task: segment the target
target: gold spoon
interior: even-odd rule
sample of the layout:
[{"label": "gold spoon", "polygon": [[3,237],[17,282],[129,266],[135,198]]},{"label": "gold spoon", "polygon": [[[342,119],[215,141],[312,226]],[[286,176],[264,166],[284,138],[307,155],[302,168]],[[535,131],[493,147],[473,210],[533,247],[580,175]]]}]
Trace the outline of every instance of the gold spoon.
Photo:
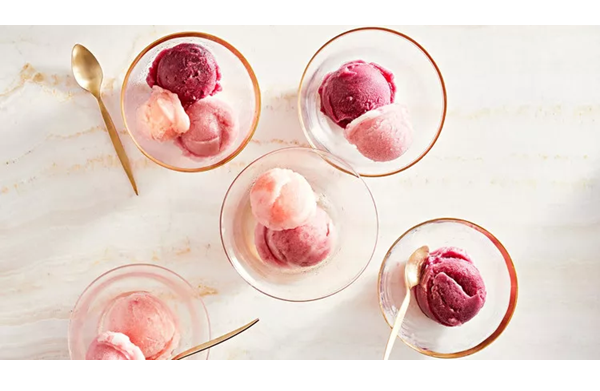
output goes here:
[{"label": "gold spoon", "polygon": [[123,167],[132,185],[135,194],[138,195],[137,187],[134,179],[129,161],[110,115],[101,98],[101,88],[103,77],[103,73],[100,64],[92,53],[87,48],[77,43],[72,50],[71,66],[74,77],[78,84],[85,90],[89,92],[96,98],[103,118],[112,142]]},{"label": "gold spoon", "polygon": [[404,277],[406,289],[407,290],[406,295],[398,312],[389,338],[386,347],[384,355],[384,360],[388,360],[407,311],[411,296],[411,290],[419,284],[421,276],[421,267],[423,262],[427,257],[429,253],[429,249],[426,245],[416,250],[410,257],[406,264]]},{"label": "gold spoon", "polygon": [[260,320],[257,318],[251,322],[233,331],[223,335],[217,338],[200,345],[196,346],[181,353],[173,357],[172,360],[180,360],[215,346],[223,342],[224,342],[248,329],[257,323]]}]

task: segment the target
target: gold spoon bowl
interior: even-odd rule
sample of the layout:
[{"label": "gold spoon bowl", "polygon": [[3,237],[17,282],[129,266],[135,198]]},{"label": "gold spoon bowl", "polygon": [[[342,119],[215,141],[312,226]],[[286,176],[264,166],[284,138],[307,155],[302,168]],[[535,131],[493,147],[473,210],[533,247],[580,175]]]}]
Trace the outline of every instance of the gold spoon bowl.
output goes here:
[{"label": "gold spoon bowl", "polygon": [[396,319],[386,346],[384,356],[384,360],[388,360],[397,337],[404,318],[406,314],[411,297],[411,290],[419,284],[421,277],[422,264],[429,254],[429,249],[426,245],[416,250],[409,258],[405,267],[404,277],[404,281],[406,288],[406,294],[401,306],[396,316]]}]

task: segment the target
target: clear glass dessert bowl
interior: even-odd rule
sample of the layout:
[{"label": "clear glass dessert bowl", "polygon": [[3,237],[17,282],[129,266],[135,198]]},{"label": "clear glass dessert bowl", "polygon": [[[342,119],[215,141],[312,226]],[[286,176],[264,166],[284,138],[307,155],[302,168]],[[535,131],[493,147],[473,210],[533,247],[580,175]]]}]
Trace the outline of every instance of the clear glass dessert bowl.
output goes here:
[{"label": "clear glass dessert bowl", "polygon": [[430,251],[445,247],[455,247],[465,251],[479,271],[486,287],[487,294],[485,303],[477,315],[462,325],[453,327],[444,326],[429,318],[422,312],[413,293],[405,318],[398,336],[405,344],[424,355],[440,358],[457,358],[467,356],[482,350],[498,338],[510,322],[516,306],[518,291],[516,271],[510,255],[500,241],[484,228],[465,220],[450,218],[441,218],[422,223],[409,229],[390,248],[383,261],[378,277],[378,294],[381,311],[387,323],[391,328],[406,292],[404,281],[404,268],[407,260],[414,251],[422,246],[428,246]]},{"label": "clear glass dessert bowl", "polygon": [[[247,166],[232,183],[223,201],[220,220],[221,239],[228,259],[243,279],[253,287],[266,295],[283,300],[300,302],[321,299],[339,292],[354,282],[363,272],[372,258],[378,236],[378,217],[375,202],[368,187],[360,176],[354,172],[353,168],[342,160],[326,152],[308,148],[283,148],[267,154]],[[250,202],[250,191],[258,176],[273,168],[290,169],[304,176],[316,194],[318,206],[330,215],[335,234],[332,247],[326,259],[313,267],[287,268],[273,265],[262,260],[255,245],[254,234],[257,222],[252,213]],[[338,165],[353,175],[348,175],[337,169]]]},{"label": "clear glass dessert bowl", "polygon": [[[395,174],[411,167],[423,158],[431,149],[439,137],[445,121],[447,106],[446,89],[442,75],[437,65],[431,56],[418,42],[404,34],[390,29],[374,27],[352,29],[333,38],[323,45],[313,56],[308,63],[301,78],[298,95],[299,118],[306,137],[312,147],[339,156],[364,177],[380,177]],[[354,60],[363,60],[369,63],[375,63],[393,73],[396,86],[395,101],[407,109],[414,131],[412,144],[406,152],[396,159],[385,162],[375,162],[362,155],[357,148],[345,139],[343,129],[337,125],[321,111],[321,101],[318,91],[326,75],[339,69],[341,65]]]},{"label": "clear glass dessert bowl", "polygon": [[[133,61],[128,70],[124,79],[121,94],[121,108],[125,126],[136,145],[144,155],[154,162],[169,169],[185,172],[196,172],[207,171],[223,165],[234,158],[246,147],[253,135],[258,124],[261,108],[261,93],[255,73],[246,59],[234,46],[222,39],[209,34],[198,32],[182,32],[165,36],[148,45]],[[200,158],[190,157],[173,141],[157,141],[145,136],[137,120],[137,109],[150,97],[151,89],[146,81],[150,68],[159,52],[183,43],[197,44],[209,50],[215,58],[221,73],[220,85],[223,89],[213,96],[225,102],[232,108],[239,127],[236,138],[230,146],[213,156]]]},{"label": "clear glass dessert bowl", "polygon": [[[105,330],[104,319],[107,312],[118,299],[134,292],[145,292],[160,300],[173,313],[179,334],[179,341],[172,353],[174,355],[210,340],[210,325],[207,311],[198,291],[179,275],[163,267],[147,264],[130,264],[113,269],[103,274],[91,283],[83,292],[79,298],[71,314],[69,325],[68,343],[71,360],[83,360],[91,343],[98,334],[109,330]],[[208,358],[208,351],[204,351],[190,357],[190,359],[202,360]]]}]

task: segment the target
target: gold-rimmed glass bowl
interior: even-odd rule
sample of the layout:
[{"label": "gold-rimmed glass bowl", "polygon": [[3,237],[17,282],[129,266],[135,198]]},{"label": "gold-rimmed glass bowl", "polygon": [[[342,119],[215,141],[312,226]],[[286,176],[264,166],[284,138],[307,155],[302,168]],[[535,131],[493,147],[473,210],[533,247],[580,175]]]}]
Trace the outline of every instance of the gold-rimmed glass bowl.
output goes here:
[{"label": "gold-rimmed glass bowl", "polygon": [[408,230],[393,244],[386,255],[379,272],[378,287],[378,294],[381,310],[386,321],[391,328],[406,292],[404,281],[404,269],[406,261],[417,248],[427,245],[431,251],[444,247],[456,247],[466,251],[480,272],[486,287],[487,294],[485,304],[476,316],[461,326],[453,327],[446,327],[430,319],[422,312],[413,296],[398,336],[405,344],[417,351],[428,356],[442,358],[459,358],[478,352],[492,343],[504,331],[511,319],[516,306],[518,289],[516,271],[510,255],[500,241],[485,229],[469,221],[451,218],[441,218],[422,223]]},{"label": "gold-rimmed glass bowl", "polygon": [[[244,280],[253,287],[268,296],[287,301],[301,302],[321,299],[339,292],[353,283],[363,272],[371,260],[378,239],[378,216],[375,202],[368,187],[358,174],[348,175],[335,168],[334,163],[353,173],[352,167],[338,158],[326,152],[310,148],[294,147],[276,150],[259,158],[247,166],[232,183],[225,196],[221,211],[220,226],[222,243],[229,261]],[[333,248],[327,258],[316,266],[298,269],[282,268],[262,261],[257,251],[254,240],[254,232],[257,222],[252,213],[249,196],[252,185],[261,174],[273,168],[290,169],[304,176],[310,184],[317,197],[317,204],[330,215],[334,228]]]},{"label": "gold-rimmed glass bowl", "polygon": [[[115,299],[125,294],[136,292],[147,292],[162,301],[172,312],[178,326],[180,337],[178,344],[173,351],[174,356],[194,346],[199,345],[210,340],[211,336],[208,313],[198,290],[193,288],[186,280],[172,271],[156,265],[146,264],[131,264],[112,269],[95,279],[83,292],[75,305],[70,317],[68,337],[69,354],[72,360],[83,360],[92,340],[100,333],[104,331],[102,321],[105,311]],[[195,360],[203,360],[208,358],[208,350],[189,357]]]},{"label": "gold-rimmed glass bowl", "polygon": [[[313,56],[306,67],[300,83],[298,97],[299,118],[306,137],[312,147],[329,152],[340,157],[354,168],[363,177],[380,177],[394,174],[405,170],[417,163],[429,152],[439,137],[445,120],[447,105],[446,89],[442,75],[437,65],[431,56],[418,42],[406,35],[390,29],[374,27],[366,27],[344,32],[325,43]],[[408,151],[398,158],[388,162],[375,162],[365,157],[351,144],[344,138],[343,129],[330,120],[320,109],[321,105],[318,90],[325,76],[338,69],[342,64],[355,60],[362,60],[375,63],[393,72],[397,89],[395,102],[406,105],[414,131],[413,142]]]},{"label": "gold-rimmed glass bowl", "polygon": [[[121,108],[125,126],[135,143],[142,153],[157,164],[173,170],[185,172],[198,172],[211,170],[224,164],[231,160],[243,150],[252,137],[258,124],[261,106],[261,95],[256,75],[247,60],[234,46],[222,39],[209,34],[198,32],[183,32],[165,36],[147,46],[135,59],[130,66],[124,79],[121,95]],[[239,128],[238,135],[232,146],[215,156],[200,159],[188,157],[174,141],[162,142],[146,138],[140,130],[136,120],[136,112],[139,106],[149,98],[151,90],[146,81],[149,69],[157,55],[163,50],[183,43],[194,43],[207,48],[214,56],[221,71],[221,82],[222,90],[213,96],[230,104],[238,118]]]}]

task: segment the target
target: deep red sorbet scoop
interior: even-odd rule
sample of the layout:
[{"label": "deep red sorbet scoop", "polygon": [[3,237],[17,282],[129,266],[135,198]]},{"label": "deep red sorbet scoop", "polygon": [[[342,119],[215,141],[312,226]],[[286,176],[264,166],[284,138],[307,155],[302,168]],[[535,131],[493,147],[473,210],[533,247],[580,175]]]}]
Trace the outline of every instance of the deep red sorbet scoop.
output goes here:
[{"label": "deep red sorbet scoop", "polygon": [[199,45],[190,43],[184,43],[161,51],[155,59],[150,69],[146,80],[149,86],[157,85],[178,95],[181,102],[185,107],[204,97],[211,96],[221,90],[220,80],[221,76],[219,67],[212,53],[207,49]]},{"label": "deep red sorbet scoop", "polygon": [[350,122],[369,111],[394,102],[396,88],[393,73],[374,63],[368,63],[362,60],[356,60],[344,64],[337,70],[326,75],[318,91],[321,101],[321,111],[339,126],[345,128]]},{"label": "deep red sorbet scoop", "polygon": [[425,315],[443,325],[452,327],[462,325],[476,316],[485,303],[486,291],[482,277],[468,255],[458,248],[444,247],[430,253],[423,266],[420,284],[415,289],[417,303]]}]

